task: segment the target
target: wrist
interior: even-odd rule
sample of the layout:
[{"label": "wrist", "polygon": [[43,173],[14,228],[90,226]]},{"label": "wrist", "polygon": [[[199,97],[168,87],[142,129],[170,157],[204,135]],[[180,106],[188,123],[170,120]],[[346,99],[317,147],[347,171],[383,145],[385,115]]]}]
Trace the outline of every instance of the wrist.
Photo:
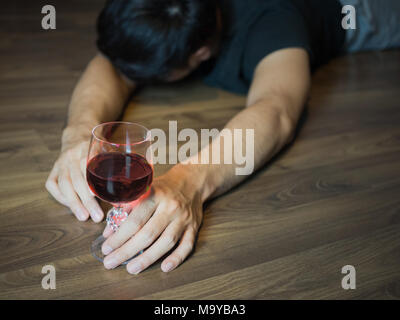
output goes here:
[{"label": "wrist", "polygon": [[185,163],[179,163],[172,168],[168,173],[172,175],[178,179],[182,182],[183,180],[183,188],[188,190],[193,191],[194,194],[198,194],[201,199],[203,203],[209,199],[215,191],[217,187],[213,175],[210,171],[210,165],[204,165]]},{"label": "wrist", "polygon": [[62,135],[62,150],[66,149],[72,145],[76,145],[77,144],[85,141],[89,141],[91,137],[91,133],[93,128],[96,124],[85,124],[81,124],[69,125],[63,130]]}]

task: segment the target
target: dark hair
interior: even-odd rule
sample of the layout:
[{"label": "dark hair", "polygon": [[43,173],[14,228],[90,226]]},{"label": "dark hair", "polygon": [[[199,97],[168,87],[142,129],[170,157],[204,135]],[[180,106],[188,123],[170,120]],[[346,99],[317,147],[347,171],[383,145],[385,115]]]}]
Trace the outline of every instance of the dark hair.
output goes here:
[{"label": "dark hair", "polygon": [[190,55],[209,41],[217,33],[216,0],[108,0],[105,7],[98,17],[97,26],[98,37],[97,44],[98,48],[113,64],[122,74],[134,81],[145,82],[164,79],[174,68],[186,68]]}]

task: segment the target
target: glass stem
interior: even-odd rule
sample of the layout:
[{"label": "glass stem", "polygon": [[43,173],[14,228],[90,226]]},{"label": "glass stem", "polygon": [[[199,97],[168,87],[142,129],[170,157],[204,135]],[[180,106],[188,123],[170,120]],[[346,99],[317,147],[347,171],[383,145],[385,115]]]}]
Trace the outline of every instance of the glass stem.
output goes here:
[{"label": "glass stem", "polygon": [[122,222],[125,221],[128,216],[128,214],[124,207],[121,205],[117,205],[109,212],[106,219],[108,226],[110,226],[114,232],[118,229]]}]

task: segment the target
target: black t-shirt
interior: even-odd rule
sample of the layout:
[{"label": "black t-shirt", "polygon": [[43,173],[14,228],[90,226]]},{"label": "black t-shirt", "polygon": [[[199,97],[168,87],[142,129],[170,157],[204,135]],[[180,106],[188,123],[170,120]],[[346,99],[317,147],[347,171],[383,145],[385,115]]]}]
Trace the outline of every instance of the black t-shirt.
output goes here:
[{"label": "black t-shirt", "polygon": [[295,47],[303,48],[309,53],[310,63],[313,69],[340,53],[344,42],[345,32],[341,25],[341,6],[338,0],[219,0],[223,23],[223,36],[220,51],[217,57],[203,66],[203,72],[207,72],[204,83],[230,91],[244,94],[248,91],[256,66],[264,57],[273,52],[284,48]]}]

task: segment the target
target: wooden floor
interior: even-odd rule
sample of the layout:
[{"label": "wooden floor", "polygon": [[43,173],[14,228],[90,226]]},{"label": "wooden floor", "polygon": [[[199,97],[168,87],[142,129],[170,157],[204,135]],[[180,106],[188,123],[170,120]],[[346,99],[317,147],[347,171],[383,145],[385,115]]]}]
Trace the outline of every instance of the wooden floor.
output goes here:
[{"label": "wooden floor", "polygon": [[[91,256],[88,245],[104,227],[91,222],[81,223],[71,216],[68,209],[57,203],[49,196],[44,187],[45,180],[59,151],[61,129],[64,122],[69,95],[82,69],[95,52],[94,20],[103,1],[52,1],[57,10],[57,31],[45,31],[40,28],[42,1],[5,1],[0,15],[0,299],[326,299],[400,299],[400,52],[369,53],[339,58],[319,70],[314,76],[311,98],[295,142],[264,169],[239,187],[209,204],[205,210],[205,217],[194,253],[181,267],[168,274],[161,272],[159,263],[137,276],[129,275],[123,267],[108,271]],[[142,123],[149,128],[168,128],[168,120],[178,120],[179,128],[219,128],[244,106],[245,98],[204,86],[196,80],[185,83],[143,90],[127,107],[123,119]],[[357,273],[357,289],[343,291],[341,268],[346,265],[354,265]],[[42,290],[42,267],[50,263],[56,267],[56,290]],[[158,166],[157,175],[168,168]]]}]

